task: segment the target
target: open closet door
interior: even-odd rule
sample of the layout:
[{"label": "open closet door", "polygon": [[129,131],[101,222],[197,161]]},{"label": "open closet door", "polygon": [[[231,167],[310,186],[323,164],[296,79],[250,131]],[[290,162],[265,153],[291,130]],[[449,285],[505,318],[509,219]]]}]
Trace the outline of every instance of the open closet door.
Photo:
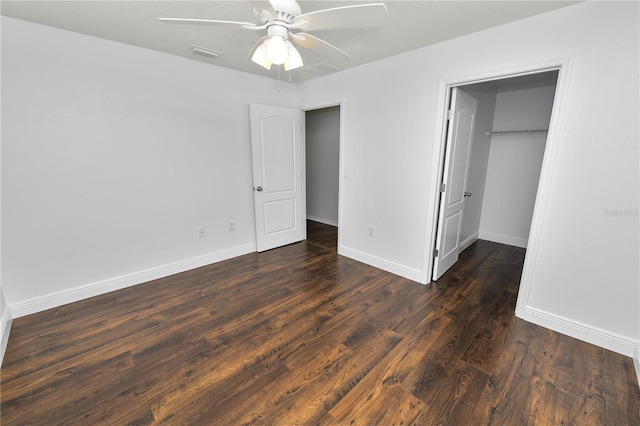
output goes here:
[{"label": "open closet door", "polygon": [[295,109],[256,104],[250,104],[250,118],[256,230],[257,251],[263,251],[300,241],[306,238],[306,212],[304,200],[303,145],[302,132],[303,112]]},{"label": "open closet door", "polygon": [[442,183],[440,189],[440,196],[438,222],[436,237],[436,248],[432,279],[437,280],[458,261],[460,236],[464,212],[464,203],[465,197],[470,195],[465,191],[477,106],[478,101],[458,88],[453,88],[451,97]]}]

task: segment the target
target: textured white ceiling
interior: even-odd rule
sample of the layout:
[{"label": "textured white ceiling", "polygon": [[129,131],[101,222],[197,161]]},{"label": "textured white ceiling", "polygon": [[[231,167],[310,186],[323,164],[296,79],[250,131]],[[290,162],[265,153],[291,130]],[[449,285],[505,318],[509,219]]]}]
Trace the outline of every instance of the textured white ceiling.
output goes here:
[{"label": "textured white ceiling", "polygon": [[[165,24],[158,21],[159,17],[214,19],[256,22],[252,10],[268,8],[267,2],[230,0],[224,1],[200,1],[184,0],[162,1],[82,1],[51,0],[45,1],[18,0],[1,0],[2,15],[181,56],[245,72],[276,78],[278,74],[275,67],[268,71],[248,60],[248,54],[259,37],[266,34],[266,30],[257,32],[249,30],[192,25]],[[353,58],[340,66],[341,70],[418,48],[576,3],[572,1],[417,1],[386,0],[389,15],[384,25],[376,28],[343,28],[311,32],[315,35],[347,52]],[[302,49],[305,67],[291,72],[292,82],[300,82],[337,70],[323,58]],[[376,2],[348,1],[304,1],[299,1],[303,13],[335,7]],[[219,57],[212,59],[192,54],[190,49],[193,45],[222,52]]]}]

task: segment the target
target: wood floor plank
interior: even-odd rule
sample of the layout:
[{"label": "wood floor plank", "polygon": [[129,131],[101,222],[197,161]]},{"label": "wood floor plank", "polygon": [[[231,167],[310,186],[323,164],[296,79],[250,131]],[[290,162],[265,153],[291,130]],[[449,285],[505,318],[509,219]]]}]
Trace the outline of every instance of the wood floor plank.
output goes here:
[{"label": "wood floor plank", "polygon": [[460,360],[443,385],[435,395],[430,405],[431,409],[426,411],[422,419],[423,424],[450,424],[455,425],[472,424],[474,420],[472,416],[474,410],[464,401],[476,399],[482,392],[488,380],[488,375],[483,372]]},{"label": "wood floor plank", "polygon": [[[84,318],[75,314],[70,316],[69,322],[63,327],[58,327],[55,320],[51,322],[50,328],[43,330],[41,325],[49,322],[40,314],[36,314],[40,319],[40,323],[34,323],[29,319],[25,328],[32,329],[31,335],[16,337],[14,345],[18,346],[27,345],[33,352],[19,352],[14,354],[13,350],[8,353],[8,357],[3,361],[3,368],[6,372],[3,376],[3,380],[12,380],[42,367],[60,362],[67,358],[89,352],[102,345],[107,341],[117,341],[128,334],[134,333],[140,329],[147,329],[160,324],[163,320],[156,311],[159,302],[173,297],[173,292],[165,293],[161,291],[157,298],[142,300],[138,303],[128,300],[120,304],[118,297],[108,296],[105,300],[104,310],[101,312],[92,306],[86,311],[84,307],[78,308],[87,314]],[[59,308],[54,308],[52,313],[55,318],[59,318],[57,312]],[[64,349],[68,347],[74,349],[73,353]],[[116,333],[109,333],[112,329]]]},{"label": "wood floor plank", "polygon": [[[68,342],[61,340],[46,346],[43,350],[29,358],[25,371],[12,374],[9,368],[5,377],[5,366],[2,370],[2,382],[3,386],[2,397],[3,401],[19,397],[39,387],[44,387],[55,378],[58,372],[76,368],[88,362],[92,362],[96,359],[110,358],[130,349],[130,345],[134,344],[141,338],[156,334],[153,327],[161,324],[163,320],[157,314],[150,317],[142,318],[137,317],[133,318],[126,328],[109,328],[113,333],[97,334],[92,331],[72,336]],[[61,339],[65,336],[65,332],[51,333]],[[43,336],[49,342],[51,334]],[[11,386],[4,386],[6,382]],[[84,336],[88,340],[83,340]]]},{"label": "wood floor plank", "polygon": [[[115,376],[121,380],[135,364],[130,353],[123,353],[111,359],[102,360],[77,368],[66,369],[58,372],[45,383],[38,387],[30,389],[30,392],[19,398],[9,398],[7,402],[2,404],[2,414],[8,423],[22,418],[25,412],[29,412],[29,419],[41,419],[53,423],[61,422],[67,418],[69,413],[81,400],[91,398],[97,393],[101,392],[101,388],[105,380],[113,380]],[[81,394],[76,391],[84,387],[91,389],[91,391]]]},{"label": "wood floor plank", "polygon": [[4,425],[121,425],[249,424],[392,425],[521,425],[640,425],[640,392],[631,359],[519,320],[513,315],[525,250],[479,240],[461,254],[459,262],[437,282],[426,287],[337,254],[337,227],[308,222],[308,240],[269,251],[249,254],[15,320],[0,374],[0,422]]},{"label": "wood floor plank", "polygon": [[476,305],[471,305],[465,316],[459,317],[447,327],[422,360],[420,366],[411,372],[408,378],[413,381],[412,393],[430,405],[439,391],[446,381],[450,373],[468,348],[470,343],[488,316],[489,312],[482,309]]},{"label": "wood floor plank", "polygon": [[308,241],[326,249],[336,252],[337,250],[337,228],[335,227],[326,225],[312,220],[308,220],[307,225]]},{"label": "wood floor plank", "polygon": [[[305,357],[300,357],[300,359],[283,361],[289,372],[273,380],[272,387],[275,391],[259,392],[248,395],[242,395],[243,404],[233,404],[232,401],[227,401],[218,408],[217,419],[221,424],[264,424],[272,420],[274,411],[283,410],[292,405],[301,393],[305,392],[314,387],[318,387],[332,379],[336,371],[353,353],[350,349],[333,341],[325,341],[325,344],[314,351],[308,351]],[[308,413],[327,411],[321,405],[321,399],[316,399],[303,408]],[[279,359],[284,359],[277,355],[273,355]]]},{"label": "wood floor plank", "polygon": [[260,395],[264,393],[264,389],[271,385],[279,378],[288,375],[289,371],[283,363],[276,360],[266,360],[243,370],[237,374],[232,382],[224,385],[224,392],[220,392],[220,388],[216,385],[203,390],[207,393],[207,398],[197,398],[182,405],[185,408],[178,411],[172,411],[169,416],[154,411],[154,416],[159,423],[184,424],[232,424],[232,422],[226,423],[221,419],[228,410],[240,404],[245,404],[248,397],[255,395]]},{"label": "wood floor plank", "polygon": [[522,423],[521,412],[509,411],[509,404],[514,401],[520,401],[523,397],[515,392],[523,392],[523,388],[528,388],[528,383],[522,380],[523,377],[529,378],[534,370],[527,361],[529,344],[535,339],[535,327],[520,320],[517,320],[504,347],[498,360],[496,369],[491,375],[475,406],[473,417],[480,424],[496,424],[496,418],[510,418],[517,424]]},{"label": "wood floor plank", "polygon": [[424,415],[428,410],[426,404],[399,385],[382,387],[379,392],[372,394],[370,398],[363,400],[358,404],[353,406],[346,417],[342,418],[336,418],[337,424],[364,425],[404,425],[425,424]]},{"label": "wood floor plank", "polygon": [[533,405],[532,410],[532,423],[539,424],[561,425],[570,424],[571,410],[572,406],[568,394],[548,382],[542,382],[541,385],[543,388],[539,397],[537,406]]},{"label": "wood floor plank", "polygon": [[[353,413],[358,411],[358,407],[365,401],[377,400],[381,394],[385,393],[387,388],[399,384],[407,385],[413,383],[408,377],[419,367],[431,347],[424,343],[438,340],[443,332],[452,321],[448,318],[438,315],[434,312],[427,315],[424,319],[414,330],[411,336],[405,337],[387,356],[384,362],[380,363],[337,404],[330,412],[333,419],[345,423],[354,422]],[[407,392],[411,390],[411,386],[406,386]]]},{"label": "wood floor plank", "polygon": [[505,290],[497,302],[491,310],[486,321],[482,325],[461,358],[466,362],[483,371],[490,374],[494,371],[495,365],[503,347],[509,331],[513,326],[515,319],[513,314],[515,305],[515,298]]},{"label": "wood floor plank", "polygon": [[387,355],[398,343],[401,337],[391,330],[387,330],[382,333],[375,335],[370,341],[370,347],[363,348],[352,356],[348,357],[344,363],[337,364],[332,376],[324,376],[325,380],[318,380],[311,386],[297,396],[294,401],[273,414],[277,419],[277,424],[315,424],[323,417]]},{"label": "wood floor plank", "polygon": [[201,342],[184,351],[179,355],[158,364],[151,368],[141,369],[133,368],[126,380],[112,381],[107,381],[103,384],[100,394],[95,398],[83,400],[76,411],[70,413],[70,423],[87,424],[126,424],[140,417],[147,418],[149,413],[156,422],[152,412],[153,400],[173,387],[178,386],[188,377],[214,357],[225,352],[222,345],[212,347],[205,342]]}]

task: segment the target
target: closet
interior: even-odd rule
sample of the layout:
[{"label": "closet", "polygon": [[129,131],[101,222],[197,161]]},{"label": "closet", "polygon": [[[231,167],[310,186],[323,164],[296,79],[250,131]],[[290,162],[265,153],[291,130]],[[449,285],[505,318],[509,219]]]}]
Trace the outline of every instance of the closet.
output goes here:
[{"label": "closet", "polygon": [[460,251],[464,249],[478,239],[486,240],[526,248],[533,212],[557,81],[557,71],[541,73],[463,86],[460,88],[476,99],[478,103],[466,189],[471,195],[466,201],[460,239]]}]

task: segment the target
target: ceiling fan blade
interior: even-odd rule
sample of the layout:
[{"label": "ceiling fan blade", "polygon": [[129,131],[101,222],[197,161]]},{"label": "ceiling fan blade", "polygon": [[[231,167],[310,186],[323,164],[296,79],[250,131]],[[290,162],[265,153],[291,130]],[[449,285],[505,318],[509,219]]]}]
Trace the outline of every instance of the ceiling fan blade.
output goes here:
[{"label": "ceiling fan blade", "polygon": [[346,53],[338,48],[316,37],[306,33],[297,33],[291,35],[291,41],[298,46],[308,49],[316,53],[329,59],[334,62],[341,63],[348,61],[351,57]]},{"label": "ceiling fan blade", "polygon": [[264,11],[271,14],[273,16],[277,15],[271,4],[268,0],[250,0],[249,3],[254,10],[260,11]]},{"label": "ceiling fan blade", "polygon": [[254,8],[253,11],[254,15],[258,20],[259,21],[264,24],[266,23],[274,20],[274,14],[268,11],[264,10],[259,10]]},{"label": "ceiling fan blade", "polygon": [[378,26],[382,24],[388,15],[387,7],[382,3],[372,3],[374,4],[354,5],[322,10],[303,14],[296,17],[293,22],[298,23],[303,20],[309,23],[305,26],[301,26],[305,31],[312,30],[318,30],[339,27],[367,27]]},{"label": "ceiling fan blade", "polygon": [[244,22],[230,21],[220,20],[198,19],[169,18],[168,18],[159,18],[160,21],[166,23],[187,24],[191,24],[210,25],[222,27],[236,27],[248,29],[261,29],[265,26],[258,26],[252,23]]}]

